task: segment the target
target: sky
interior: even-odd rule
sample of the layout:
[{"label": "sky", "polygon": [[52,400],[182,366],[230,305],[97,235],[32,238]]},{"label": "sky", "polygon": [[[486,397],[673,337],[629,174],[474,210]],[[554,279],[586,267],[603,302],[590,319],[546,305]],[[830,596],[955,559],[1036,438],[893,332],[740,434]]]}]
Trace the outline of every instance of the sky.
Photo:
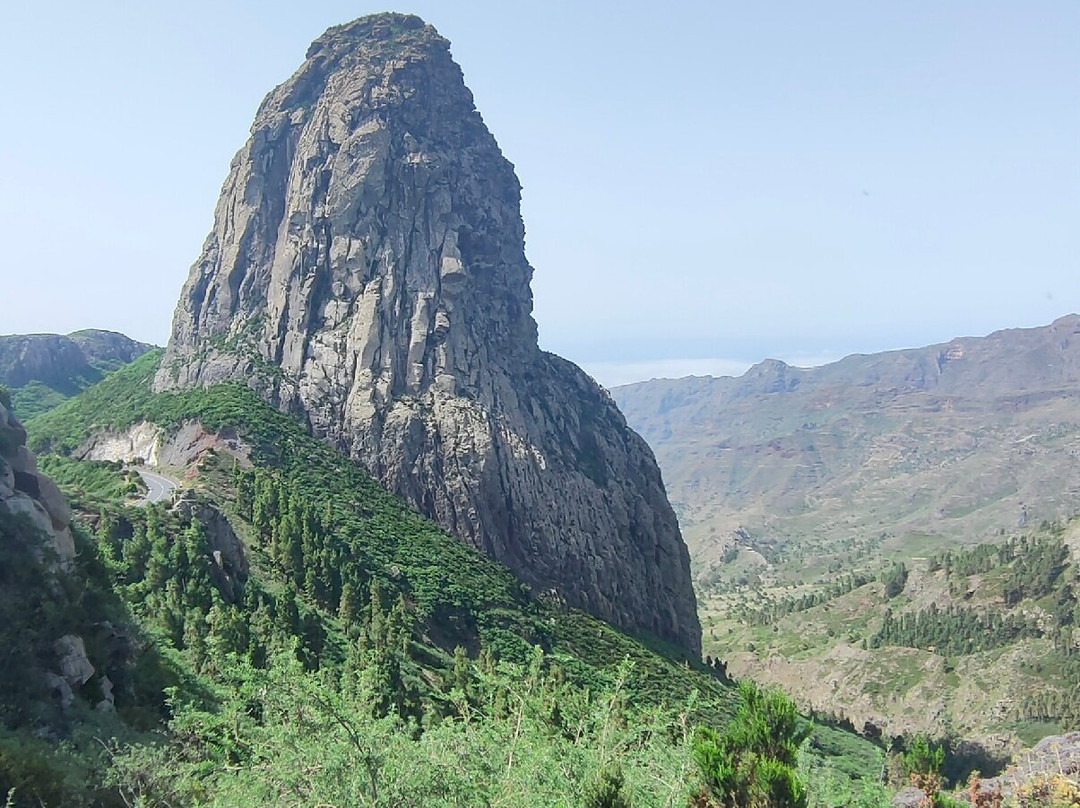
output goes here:
[{"label": "sky", "polygon": [[[1042,325],[1080,306],[1080,2],[1062,1],[764,2],[416,2],[393,10],[417,12],[449,39],[482,115],[519,174],[541,345],[579,363],[607,386],[655,376],[738,373],[767,356],[806,366],[857,353],[923,345],[1004,328]],[[300,66],[308,43],[328,27],[387,7],[354,2],[47,0],[4,0],[0,5],[0,289],[4,289],[0,334],[106,328],[164,344],[180,289],[208,231],[221,183],[263,96]]]}]

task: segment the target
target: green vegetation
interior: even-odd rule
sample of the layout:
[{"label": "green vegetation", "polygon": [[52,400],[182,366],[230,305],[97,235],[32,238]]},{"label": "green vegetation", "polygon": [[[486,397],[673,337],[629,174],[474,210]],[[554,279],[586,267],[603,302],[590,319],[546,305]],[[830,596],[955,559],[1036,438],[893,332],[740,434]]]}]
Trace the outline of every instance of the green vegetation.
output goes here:
[{"label": "green vegetation", "polygon": [[42,455],[39,461],[39,469],[65,490],[74,507],[89,508],[94,504],[110,503],[130,497],[142,495],[146,487],[135,470],[125,469],[121,463],[101,461],[82,461],[59,455]]},{"label": "green vegetation", "polygon": [[841,597],[864,586],[872,580],[871,576],[861,573],[852,573],[844,576],[837,580],[822,587],[796,595],[786,595],[778,600],[768,599],[762,606],[736,605],[730,615],[748,625],[771,625],[781,618],[799,612],[804,612]]},{"label": "green vegetation", "polygon": [[[700,598],[706,652],[728,669],[785,688],[803,705],[832,703],[829,717],[852,729],[874,731],[862,718],[852,728],[844,705],[869,705],[899,734],[929,733],[944,741],[949,731],[976,741],[990,734],[1009,734],[1026,743],[1075,727],[1080,719],[1080,613],[1078,573],[1065,542],[1074,542],[1080,521],[1047,522],[1030,531],[989,543],[882,562],[877,566],[829,576],[827,569],[811,569],[799,586],[771,583],[764,573],[758,587],[738,586]],[[1003,762],[989,757],[970,766],[993,771]],[[943,716],[935,721],[919,704],[941,705]]]},{"label": "green vegetation", "polygon": [[[0,778],[0,791],[18,785],[14,803],[165,805],[331,805],[684,806],[701,796],[707,779],[695,765],[692,738],[723,738],[752,792],[762,783],[813,797],[812,784],[870,799],[882,756],[872,745],[845,732],[806,724],[767,693],[737,701],[724,672],[647,637],[632,638],[582,613],[533,594],[505,570],[405,507],[356,466],[238,385],[156,396],[148,389],[159,355],[141,358],[30,425],[32,446],[58,455],[47,460],[67,491],[78,491],[96,526],[83,552],[124,607],[152,657],[127,660],[116,672],[116,716],[125,726],[98,734],[108,747],[107,760],[75,750],[73,763],[97,796],[51,796],[31,765],[46,752],[32,753],[21,778]],[[83,464],[63,455],[101,427],[124,429],[145,418],[170,431],[189,419],[236,437],[249,449],[240,458],[213,449],[200,459],[189,510],[124,506],[123,473],[108,464]],[[225,512],[243,543],[248,569],[237,563],[224,538],[194,516],[205,508]],[[794,728],[780,758],[763,757],[761,710],[774,725]],[[157,741],[137,733],[157,729]]]},{"label": "green vegetation", "polygon": [[699,729],[693,745],[693,754],[703,777],[708,798],[713,802],[726,808],[805,808],[807,801],[805,785],[796,770],[798,750],[810,731],[799,716],[793,703],[779,691],[763,691],[751,682],[745,681],[739,684],[739,703],[734,718],[721,733],[706,727]]},{"label": "green vegetation", "polygon": [[898,761],[903,773],[912,785],[926,794],[932,808],[950,808],[957,803],[943,793],[944,782],[942,772],[946,757],[944,746],[934,742],[920,734],[913,739],[907,749],[899,754]]},{"label": "green vegetation", "polygon": [[101,380],[107,375],[125,364],[121,357],[137,352],[139,346],[122,335],[97,330],[83,330],[67,335],[14,335],[0,337],[0,379],[4,379],[8,389],[6,408],[13,406],[23,423],[52,409]]},{"label": "green vegetation", "polygon": [[987,609],[984,613],[960,606],[951,606],[941,611],[933,603],[928,609],[896,616],[890,611],[886,611],[881,627],[868,643],[870,648],[879,648],[885,645],[901,645],[925,649],[948,655],[968,654],[1007,646],[1022,637],[1040,637],[1042,633],[1037,620],[1016,615],[1002,615],[1000,611]]},{"label": "green vegetation", "polygon": [[[115,593],[87,535],[75,529],[76,567],[69,574],[55,568],[41,536],[27,519],[0,511],[0,767],[0,791],[9,806],[119,806],[123,804],[102,779],[110,758],[98,739],[111,738],[115,744],[141,743],[149,739],[138,728],[158,725],[165,716],[164,690],[181,684],[180,669],[159,652],[131,620],[126,607]],[[49,679],[46,672],[57,670],[55,641],[70,634],[81,639],[94,674],[72,691],[59,675]],[[93,708],[114,694],[117,711]],[[70,706],[62,707],[64,698],[73,699]]]},{"label": "green vegetation", "polygon": [[166,747],[141,747],[121,752],[112,775],[119,790],[135,804],[251,806],[272,804],[403,806],[685,805],[692,781],[684,750],[687,727],[681,714],[628,709],[618,678],[612,690],[594,695],[575,690],[548,673],[539,653],[529,665],[471,666],[468,677],[448,694],[456,716],[420,725],[393,715],[381,715],[379,685],[370,668],[361,669],[341,688],[306,670],[286,652],[261,669],[237,659],[230,666],[228,694],[213,712],[185,706],[171,722],[176,742]]},{"label": "green vegetation", "polygon": [[[641,674],[681,698],[702,687],[724,702],[728,691],[717,683],[700,661],[665,662],[633,640],[575,610],[565,610],[534,597],[512,574],[406,507],[357,466],[306,433],[293,419],[266,406],[241,384],[155,396],[148,388],[160,354],[145,355],[71,402],[33,421],[30,444],[37,451],[63,453],[79,445],[98,427],[125,428],[145,418],[170,430],[186,420],[199,420],[207,430],[236,432],[248,443],[256,470],[237,472],[231,460],[206,465],[209,475],[207,490],[223,509],[252,524],[250,548],[257,560],[267,556],[267,573],[293,572],[293,585],[327,614],[339,614],[341,594],[347,582],[352,593],[366,593],[370,580],[379,579],[386,591],[407,598],[422,631],[437,637],[447,653],[458,643],[474,649],[480,645],[523,663],[534,644],[555,651],[566,646],[572,668],[586,678],[595,670],[610,669],[627,654],[644,665]],[[311,579],[307,591],[302,577]]]},{"label": "green vegetation", "polygon": [[[28,420],[54,408],[70,398],[73,393],[55,389],[39,381],[34,380],[20,387],[14,388],[11,392],[11,401],[15,409],[21,417]],[[93,382],[88,382],[82,386],[88,386]]]},{"label": "green vegetation", "polygon": [[894,598],[902,592],[905,588],[908,576],[908,569],[904,563],[899,562],[893,564],[890,568],[882,572],[881,578],[884,588],[884,595],[887,600]]},{"label": "green vegetation", "polygon": [[62,383],[46,383],[39,380],[32,380],[21,386],[12,388],[10,392],[13,406],[21,419],[27,421],[51,410],[98,382],[108,374],[123,364],[112,362],[91,362],[84,374],[65,379]]}]

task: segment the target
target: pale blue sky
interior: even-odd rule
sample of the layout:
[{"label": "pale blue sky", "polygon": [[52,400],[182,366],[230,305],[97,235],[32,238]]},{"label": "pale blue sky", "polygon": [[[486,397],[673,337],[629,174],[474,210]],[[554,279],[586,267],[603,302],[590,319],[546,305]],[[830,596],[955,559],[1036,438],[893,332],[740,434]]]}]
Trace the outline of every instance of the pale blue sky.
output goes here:
[{"label": "pale blue sky", "polygon": [[[607,384],[666,373],[731,372],[767,356],[805,362],[1048,322],[1080,305],[1080,2],[856,2],[574,3],[548,2],[416,2],[396,10],[417,12],[449,38],[482,114],[520,176],[541,343],[583,365]],[[299,66],[309,42],[329,26],[384,8],[359,2],[6,2],[0,3],[0,272],[6,297],[0,333],[106,327],[158,344],[166,339],[178,291],[209,229],[218,189],[262,96]]]}]

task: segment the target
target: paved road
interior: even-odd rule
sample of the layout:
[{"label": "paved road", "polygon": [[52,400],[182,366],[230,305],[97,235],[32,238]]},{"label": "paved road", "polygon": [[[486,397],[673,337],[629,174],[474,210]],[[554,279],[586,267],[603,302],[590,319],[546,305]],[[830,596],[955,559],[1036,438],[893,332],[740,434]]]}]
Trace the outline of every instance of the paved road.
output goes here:
[{"label": "paved road", "polygon": [[177,486],[175,482],[163,476],[140,467],[134,468],[147,486],[148,490],[142,504],[158,502],[165,500],[171,500]]}]

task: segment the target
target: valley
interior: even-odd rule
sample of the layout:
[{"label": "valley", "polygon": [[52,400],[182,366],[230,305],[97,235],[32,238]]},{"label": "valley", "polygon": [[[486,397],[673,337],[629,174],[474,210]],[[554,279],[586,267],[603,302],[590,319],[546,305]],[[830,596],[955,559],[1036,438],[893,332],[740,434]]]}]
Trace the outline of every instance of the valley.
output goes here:
[{"label": "valley", "polygon": [[[1080,315],[919,348],[857,355],[810,369],[767,358],[739,377],[693,376],[606,387],[541,342],[526,244],[522,181],[482,116],[449,41],[421,17],[387,11],[326,28],[263,98],[221,185],[210,229],[181,287],[164,348],[101,329],[0,336],[0,796],[6,808],[243,808],[276,804],[298,808],[886,808],[1060,808],[1080,803]],[[582,277],[558,295],[593,306],[577,329],[631,360],[676,321],[631,336],[608,328],[673,255],[670,234],[640,230],[640,267],[620,266],[617,285]],[[638,165],[623,222],[660,222],[660,181],[681,159],[650,175],[658,144],[626,160],[606,123],[593,164]],[[131,252],[133,223],[114,221],[94,235],[146,276],[169,272],[165,251]],[[591,213],[574,223],[597,253],[620,251]],[[731,286],[731,294],[780,301],[783,282]],[[176,159],[198,139],[186,119],[178,140],[149,144]],[[682,310],[722,321],[704,284]],[[682,18],[673,69],[692,74]],[[878,197],[846,190],[844,210],[870,210]],[[519,145],[541,128],[510,121],[508,143]],[[144,205],[172,225],[164,193]],[[817,248],[795,239],[799,273]],[[569,182],[557,195],[568,210],[581,189]],[[732,196],[741,212],[758,177]],[[695,150],[693,184],[708,176]],[[477,97],[499,97],[486,78]],[[706,214],[708,239],[722,217]],[[577,24],[559,30],[571,46]]]},{"label": "valley", "polygon": [[[1076,649],[1076,568],[1080,499],[1079,319],[1072,314],[1042,328],[1006,331],[915,350],[851,357],[819,368],[801,369],[766,360],[741,378],[653,380],[613,391],[629,420],[653,444],[691,552],[707,653],[724,660],[735,674],[784,687],[802,706],[890,736],[920,733],[970,739],[1004,758],[1050,731],[1062,732],[1078,725],[1072,702],[1080,684],[1070,672]],[[1050,545],[1062,549],[1054,568],[1060,614],[1050,618],[1046,600],[1006,597],[1001,579],[1031,553],[1026,549],[1010,562],[966,575],[944,569],[942,560],[982,553],[1008,555],[1019,541],[1023,547]],[[885,623],[932,613],[979,619],[1037,621],[1038,630],[1014,630],[991,647],[945,648],[901,642],[885,631]],[[1050,711],[1033,705],[1039,700],[1058,705]],[[987,634],[986,625],[976,623],[974,634]]]}]

